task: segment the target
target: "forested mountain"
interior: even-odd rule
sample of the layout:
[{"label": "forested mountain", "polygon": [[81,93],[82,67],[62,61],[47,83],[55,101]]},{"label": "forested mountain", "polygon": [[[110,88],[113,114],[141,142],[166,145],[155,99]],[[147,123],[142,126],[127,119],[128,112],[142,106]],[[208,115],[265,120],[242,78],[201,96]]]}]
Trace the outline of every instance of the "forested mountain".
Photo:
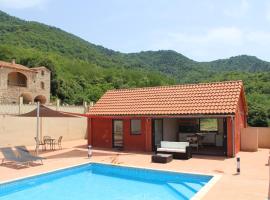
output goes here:
[{"label": "forested mountain", "polygon": [[244,55],[208,62],[196,62],[174,51],[169,50],[153,51],[149,51],[127,54],[111,50],[88,42],[76,36],[66,32],[58,28],[35,22],[24,21],[0,11],[0,60],[10,61],[13,57],[19,63],[29,66],[43,65],[51,69],[52,73],[52,96],[60,98],[63,102],[71,104],[78,104],[84,101],[96,101],[107,89],[163,85],[170,84],[203,82],[242,79],[244,82],[249,105],[249,123],[252,125],[265,126],[269,123],[270,113],[270,63],[259,59],[253,56]]}]

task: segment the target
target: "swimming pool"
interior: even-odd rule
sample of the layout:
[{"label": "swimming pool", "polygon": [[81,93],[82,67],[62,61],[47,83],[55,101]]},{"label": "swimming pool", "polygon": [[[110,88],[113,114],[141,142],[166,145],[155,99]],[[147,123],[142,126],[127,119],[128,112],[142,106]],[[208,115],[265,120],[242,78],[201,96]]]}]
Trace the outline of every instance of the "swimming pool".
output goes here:
[{"label": "swimming pool", "polygon": [[0,200],[24,200],[35,199],[58,200],[127,200],[177,200],[186,200],[190,199],[208,183],[214,176],[182,173],[171,172],[154,170],[119,166],[95,163],[91,163],[52,172],[1,184],[0,185]]}]

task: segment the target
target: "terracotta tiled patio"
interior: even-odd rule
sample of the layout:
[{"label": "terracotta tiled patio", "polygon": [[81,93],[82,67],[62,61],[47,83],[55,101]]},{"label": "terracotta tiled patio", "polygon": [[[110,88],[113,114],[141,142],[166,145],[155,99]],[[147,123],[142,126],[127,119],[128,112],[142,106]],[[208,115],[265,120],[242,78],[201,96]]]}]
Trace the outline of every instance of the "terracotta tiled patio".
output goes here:
[{"label": "terracotta tiled patio", "polygon": [[[269,199],[270,193],[269,191],[270,187],[269,178],[270,168],[269,163],[270,155],[269,149],[261,149],[257,152],[240,152],[239,155],[241,158],[241,175],[236,175],[236,158],[229,158],[206,156],[196,156],[189,160],[174,160],[170,163],[166,164],[159,164],[151,163],[149,154],[144,154],[132,152],[116,152],[104,150],[94,150],[93,157],[89,160],[87,157],[86,140],[77,140],[79,141],[65,142],[63,145],[64,149],[51,152],[41,152],[41,156],[48,158],[44,161],[44,165],[37,165],[26,168],[17,168],[13,166],[5,165],[0,166],[0,182],[31,175],[69,166],[92,161],[119,164],[134,166],[167,170],[217,174],[221,174],[221,179],[217,182],[203,198],[205,200],[215,199],[224,200],[232,199],[236,200],[240,199],[247,200],[264,200]],[[0,158],[2,158],[1,153]]]}]

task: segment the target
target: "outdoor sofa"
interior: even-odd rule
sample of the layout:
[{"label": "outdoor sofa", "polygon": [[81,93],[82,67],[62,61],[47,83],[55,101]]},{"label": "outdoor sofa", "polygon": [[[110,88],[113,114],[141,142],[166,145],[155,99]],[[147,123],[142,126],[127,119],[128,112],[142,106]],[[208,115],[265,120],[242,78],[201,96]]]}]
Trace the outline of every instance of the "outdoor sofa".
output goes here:
[{"label": "outdoor sofa", "polygon": [[160,147],[156,149],[156,153],[168,154],[172,154],[174,159],[188,159],[192,157],[192,151],[191,153],[192,148],[189,144],[189,142],[177,142],[165,141],[161,141],[161,145]]}]

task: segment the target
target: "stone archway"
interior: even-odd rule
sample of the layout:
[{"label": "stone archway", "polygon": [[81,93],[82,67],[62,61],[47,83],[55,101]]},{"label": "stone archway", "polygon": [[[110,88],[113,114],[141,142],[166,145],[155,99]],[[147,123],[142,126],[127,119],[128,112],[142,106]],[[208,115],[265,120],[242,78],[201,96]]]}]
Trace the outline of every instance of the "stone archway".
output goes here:
[{"label": "stone archway", "polygon": [[23,93],[19,96],[23,97],[23,104],[28,104],[33,102],[33,99],[31,94],[29,93]]},{"label": "stone archway", "polygon": [[34,98],[34,102],[40,102],[40,104],[45,104],[47,100],[46,101],[46,97],[42,95],[39,95]]},{"label": "stone archway", "polygon": [[17,72],[12,72],[8,74],[8,86],[14,86],[23,87],[27,87],[27,78],[23,73]]}]

